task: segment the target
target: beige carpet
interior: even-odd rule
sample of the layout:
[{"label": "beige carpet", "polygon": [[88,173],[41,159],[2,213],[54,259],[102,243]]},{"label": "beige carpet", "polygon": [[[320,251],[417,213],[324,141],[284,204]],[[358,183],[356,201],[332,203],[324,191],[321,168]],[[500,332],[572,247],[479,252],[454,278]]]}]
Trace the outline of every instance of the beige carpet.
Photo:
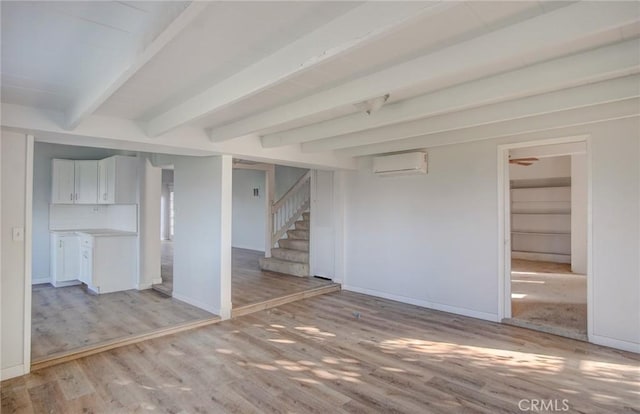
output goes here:
[{"label": "beige carpet", "polygon": [[520,260],[513,260],[512,265],[511,287],[512,291],[512,319],[526,322],[528,327],[548,327],[545,331],[577,338],[585,336],[587,328],[586,276],[570,273],[570,265]]}]

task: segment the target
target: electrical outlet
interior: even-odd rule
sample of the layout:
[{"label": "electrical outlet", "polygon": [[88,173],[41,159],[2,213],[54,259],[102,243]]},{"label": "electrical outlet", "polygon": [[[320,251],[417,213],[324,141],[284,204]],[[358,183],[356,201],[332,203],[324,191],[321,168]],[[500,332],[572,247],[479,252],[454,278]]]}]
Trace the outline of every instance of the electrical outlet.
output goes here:
[{"label": "electrical outlet", "polygon": [[14,227],[12,230],[12,237],[13,241],[24,241],[24,228],[20,227]]}]

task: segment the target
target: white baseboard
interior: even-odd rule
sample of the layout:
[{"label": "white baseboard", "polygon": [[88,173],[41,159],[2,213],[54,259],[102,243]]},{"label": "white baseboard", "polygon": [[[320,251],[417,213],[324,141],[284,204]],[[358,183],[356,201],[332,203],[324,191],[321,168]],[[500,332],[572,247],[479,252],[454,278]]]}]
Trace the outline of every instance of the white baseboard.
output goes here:
[{"label": "white baseboard", "polygon": [[343,285],[342,290],[352,291],[391,300],[427,308],[446,312],[461,315],[494,322],[498,322],[498,315],[479,311],[432,302],[421,300],[370,289],[347,285]]},{"label": "white baseboard", "polygon": [[79,285],[83,283],[78,280],[73,280],[69,281],[57,282],[52,282],[52,285],[57,288],[60,287],[65,287]]},{"label": "white baseboard", "polygon": [[173,298],[197,307],[211,313],[215,315],[221,316],[221,310],[199,301],[188,297],[178,293],[174,290],[172,294]]},{"label": "white baseboard", "polygon": [[152,280],[152,284],[162,284],[162,282],[163,282],[161,277],[157,277],[159,278],[155,278]]},{"label": "white baseboard", "polygon": [[232,245],[232,248],[238,248],[243,249],[256,251],[260,252],[264,252],[265,251],[264,246],[254,246],[236,245]]},{"label": "white baseboard", "polygon": [[21,364],[16,366],[3,369],[0,372],[0,380],[4,380],[24,375],[27,373],[24,368],[25,368],[23,364]]},{"label": "white baseboard", "polygon": [[151,289],[152,285],[151,283],[147,283],[143,284],[137,284],[136,287],[137,290],[144,290]]},{"label": "white baseboard", "polygon": [[636,343],[622,340],[615,339],[604,336],[588,334],[589,342],[599,345],[605,346],[622,350],[636,353],[640,353],[640,343]]},{"label": "white baseboard", "polygon": [[51,277],[47,276],[45,277],[33,277],[32,280],[32,285],[43,284],[51,283]]}]

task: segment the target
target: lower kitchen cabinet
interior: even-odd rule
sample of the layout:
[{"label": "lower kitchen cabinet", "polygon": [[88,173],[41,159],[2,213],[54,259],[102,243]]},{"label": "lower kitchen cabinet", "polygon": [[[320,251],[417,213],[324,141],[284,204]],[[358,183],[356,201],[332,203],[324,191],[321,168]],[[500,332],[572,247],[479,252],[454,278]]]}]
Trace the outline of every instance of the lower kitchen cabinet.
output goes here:
[{"label": "lower kitchen cabinet", "polygon": [[100,294],[132,289],[136,289],[137,261],[137,236],[110,236],[106,235],[94,236],[86,234],[80,234],[80,253],[81,260],[79,280],[86,284],[90,290]]},{"label": "lower kitchen cabinet", "polygon": [[61,287],[79,284],[80,264],[80,249],[79,236],[74,233],[58,233],[51,233],[51,245],[50,263],[51,283],[56,287]]}]

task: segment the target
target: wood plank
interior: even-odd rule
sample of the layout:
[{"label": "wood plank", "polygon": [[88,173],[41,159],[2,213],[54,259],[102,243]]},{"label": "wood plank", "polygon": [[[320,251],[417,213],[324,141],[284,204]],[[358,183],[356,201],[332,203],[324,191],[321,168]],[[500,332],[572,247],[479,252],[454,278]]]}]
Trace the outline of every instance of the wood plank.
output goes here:
[{"label": "wood plank", "polygon": [[484,321],[350,292],[340,291],[294,302],[216,324],[111,350],[3,382],[1,388],[3,411],[112,412],[166,411],[179,412],[401,412],[406,413],[493,412],[518,412],[518,402],[523,399],[567,400],[571,412],[593,413],[612,412],[637,412],[640,408],[637,393],[640,382],[640,355],[511,326]]}]

